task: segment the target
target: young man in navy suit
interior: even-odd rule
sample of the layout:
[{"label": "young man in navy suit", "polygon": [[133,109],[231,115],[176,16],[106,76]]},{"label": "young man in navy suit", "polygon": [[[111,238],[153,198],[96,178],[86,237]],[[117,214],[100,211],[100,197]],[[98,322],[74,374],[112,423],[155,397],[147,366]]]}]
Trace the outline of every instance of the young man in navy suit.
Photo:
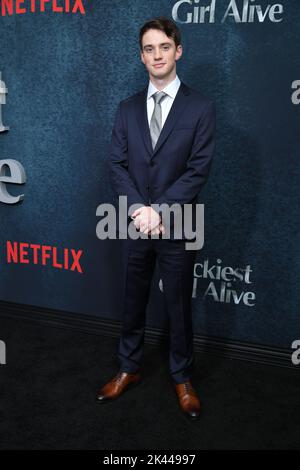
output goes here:
[{"label": "young man in navy suit", "polygon": [[[182,55],[180,31],[173,21],[163,16],[146,22],[140,31],[140,49],[141,59],[149,74],[149,84],[144,90],[120,102],[112,134],[109,163],[112,184],[118,196],[127,196],[129,220],[141,234],[138,239],[126,239],[126,273],[124,287],[124,300],[123,323],[118,355],[120,366],[119,372],[97,392],[98,403],[106,403],[119,397],[128,387],[138,383],[141,378],[140,372],[144,338],[145,316],[156,259],[163,285],[163,295],[170,326],[170,345],[169,356],[170,372],[182,411],[190,418],[198,418],[200,413],[200,401],[191,383],[191,375],[194,362],[191,302],[194,264],[196,251],[187,249],[185,235],[175,236],[174,222],[165,222],[164,213],[155,206],[165,204],[168,208],[175,204],[183,210],[189,204],[195,209],[198,194],[207,180],[215,145],[215,107],[213,102],[181,82],[176,72],[176,63]],[[164,236],[168,225],[168,237]]]}]

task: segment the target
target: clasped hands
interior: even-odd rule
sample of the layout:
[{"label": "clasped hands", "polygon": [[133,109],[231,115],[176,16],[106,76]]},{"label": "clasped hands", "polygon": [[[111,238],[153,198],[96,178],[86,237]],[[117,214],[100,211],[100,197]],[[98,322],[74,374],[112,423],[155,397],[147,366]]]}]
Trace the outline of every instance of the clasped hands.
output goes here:
[{"label": "clasped hands", "polygon": [[142,206],[134,211],[131,216],[134,220],[134,224],[137,230],[145,234],[153,235],[157,235],[161,233],[163,234],[165,233],[165,229],[161,222],[160,215],[150,206]]}]

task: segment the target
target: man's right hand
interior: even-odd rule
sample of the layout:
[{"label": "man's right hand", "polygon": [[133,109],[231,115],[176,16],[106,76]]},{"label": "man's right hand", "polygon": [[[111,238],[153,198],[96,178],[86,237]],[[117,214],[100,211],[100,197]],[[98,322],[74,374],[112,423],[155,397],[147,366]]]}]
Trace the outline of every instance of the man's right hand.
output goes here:
[{"label": "man's right hand", "polygon": [[142,206],[134,211],[131,217],[134,219],[134,223],[135,227],[141,231],[141,232],[146,234],[150,233],[157,228],[161,222],[160,215],[150,206]]},{"label": "man's right hand", "polygon": [[159,235],[160,233],[164,234],[165,233],[165,229],[163,225],[162,224],[161,222],[157,227],[155,227],[150,233],[149,231],[150,235]]},{"label": "man's right hand", "polygon": [[[136,228],[140,230],[143,233],[147,232],[147,234],[152,235],[159,235],[160,233],[164,234],[165,233],[165,229],[162,223],[161,222],[155,227],[151,230],[149,232],[149,228],[144,228],[144,230],[140,229],[140,224],[135,222],[134,224]],[[135,213],[131,215],[132,221],[133,219],[134,221],[138,214],[137,211]]]}]

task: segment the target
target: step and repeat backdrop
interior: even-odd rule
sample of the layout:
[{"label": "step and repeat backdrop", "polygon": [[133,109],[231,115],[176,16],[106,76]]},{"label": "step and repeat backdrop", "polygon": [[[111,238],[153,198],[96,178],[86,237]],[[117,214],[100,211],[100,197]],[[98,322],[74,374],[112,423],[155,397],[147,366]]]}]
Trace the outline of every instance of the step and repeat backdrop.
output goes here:
[{"label": "step and repeat backdrop", "polygon": [[[196,334],[286,348],[300,335],[299,298],[299,254],[300,50],[300,2],[296,0],[211,0],[0,0],[0,299],[121,321],[123,264],[121,239],[99,239],[97,229],[101,204],[117,202],[110,183],[107,164],[109,143],[118,102],[147,86],[148,76],[139,54],[138,36],[141,25],[150,18],[163,15],[173,19],[182,31],[183,56],[176,65],[179,78],[215,102],[217,113],[217,145],[209,180],[199,197],[205,208],[205,239],[203,248],[197,252],[194,272],[193,313]],[[147,326],[164,328],[166,322],[159,271],[156,267],[147,315]]]}]

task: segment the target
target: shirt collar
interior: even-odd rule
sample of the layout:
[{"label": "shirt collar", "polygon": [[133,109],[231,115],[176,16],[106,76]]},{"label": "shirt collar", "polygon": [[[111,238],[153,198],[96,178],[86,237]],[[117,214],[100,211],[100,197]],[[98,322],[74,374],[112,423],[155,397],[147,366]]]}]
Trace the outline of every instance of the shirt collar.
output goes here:
[{"label": "shirt collar", "polygon": [[181,82],[177,75],[176,75],[175,79],[171,82],[162,90],[157,90],[157,89],[149,79],[149,81],[147,97],[147,99],[150,99],[153,95],[154,94],[159,91],[163,91],[169,96],[174,99],[175,99],[178,90]]}]

